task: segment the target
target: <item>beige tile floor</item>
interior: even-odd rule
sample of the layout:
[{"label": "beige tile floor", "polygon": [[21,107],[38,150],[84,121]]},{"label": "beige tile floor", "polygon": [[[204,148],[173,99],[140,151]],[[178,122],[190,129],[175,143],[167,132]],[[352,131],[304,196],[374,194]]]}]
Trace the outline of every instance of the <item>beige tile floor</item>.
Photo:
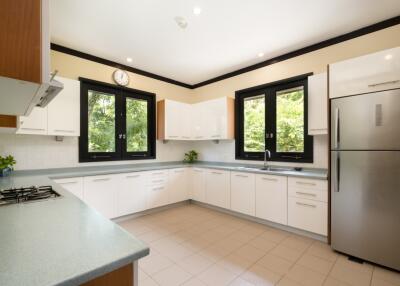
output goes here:
[{"label": "beige tile floor", "polygon": [[361,264],[349,261],[345,256],[335,253],[324,243],[225,214],[196,205],[190,204],[129,220],[119,223],[122,227],[147,243],[150,247],[150,255],[139,261],[139,286],[173,286],[177,285],[194,286],[221,286],[225,285],[238,286],[267,285],[294,286],[312,286],[316,285],[337,286],[400,286],[400,274],[365,263]]}]

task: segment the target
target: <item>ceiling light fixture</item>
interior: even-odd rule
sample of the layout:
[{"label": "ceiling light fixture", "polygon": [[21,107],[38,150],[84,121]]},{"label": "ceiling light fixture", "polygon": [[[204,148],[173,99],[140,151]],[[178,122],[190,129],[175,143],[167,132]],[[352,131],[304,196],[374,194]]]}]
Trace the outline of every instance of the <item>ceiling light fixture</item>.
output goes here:
[{"label": "ceiling light fixture", "polygon": [[203,10],[199,7],[194,7],[193,9],[193,13],[196,15],[200,15],[202,11]]},{"label": "ceiling light fixture", "polygon": [[134,60],[133,59],[129,57],[125,60],[130,63]]},{"label": "ceiling light fixture", "polygon": [[263,57],[264,55],[264,53],[260,52],[259,54],[258,52],[258,57]]}]

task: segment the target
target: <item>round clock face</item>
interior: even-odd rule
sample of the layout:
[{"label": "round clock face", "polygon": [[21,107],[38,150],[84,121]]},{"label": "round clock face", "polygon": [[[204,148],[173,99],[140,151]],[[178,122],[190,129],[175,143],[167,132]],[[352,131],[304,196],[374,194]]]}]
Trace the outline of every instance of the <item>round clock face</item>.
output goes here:
[{"label": "round clock face", "polygon": [[127,86],[129,83],[129,76],[127,72],[123,70],[117,69],[118,70],[114,71],[113,76],[114,81],[119,85],[123,86]]}]

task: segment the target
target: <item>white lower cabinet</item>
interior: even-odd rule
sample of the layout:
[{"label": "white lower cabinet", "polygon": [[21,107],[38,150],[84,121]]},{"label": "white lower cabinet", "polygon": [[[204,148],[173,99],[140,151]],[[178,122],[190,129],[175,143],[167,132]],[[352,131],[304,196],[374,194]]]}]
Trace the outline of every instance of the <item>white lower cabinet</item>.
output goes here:
[{"label": "white lower cabinet", "polygon": [[119,186],[116,193],[116,212],[115,216],[117,217],[126,215],[142,211],[147,208],[147,195],[148,191],[147,178],[147,174],[144,172],[136,172],[134,173],[130,173],[122,174],[118,175]]},{"label": "white lower cabinet", "polygon": [[81,177],[76,177],[72,178],[66,178],[53,180],[57,183],[80,199],[83,200],[83,178]]},{"label": "white lower cabinet", "polygon": [[148,208],[153,208],[163,206],[169,204],[168,181],[168,170],[159,170],[161,171],[148,172],[148,193],[147,197],[148,203]]},{"label": "white lower cabinet", "polygon": [[287,177],[283,176],[265,175],[256,175],[256,217],[280,224],[287,225],[288,221],[287,216]]},{"label": "white lower cabinet", "polygon": [[106,217],[111,218],[115,217],[115,195],[117,192],[119,187],[118,180],[118,175],[102,175],[100,176],[96,176],[84,177],[84,201],[89,205],[96,209],[100,213]]},{"label": "white lower cabinet", "polygon": [[248,215],[255,216],[256,210],[256,199],[255,178],[255,174],[238,172],[231,172],[231,210]]},{"label": "white lower cabinet", "polygon": [[206,172],[206,203],[223,208],[230,209],[230,172],[221,170],[208,169]]},{"label": "white lower cabinet", "polygon": [[316,201],[307,199],[302,199],[293,197],[289,197],[288,202],[288,214],[289,218],[288,222],[289,226],[290,226],[304,230],[323,235],[327,235],[327,204],[323,202]]},{"label": "white lower cabinet", "polygon": [[191,182],[191,199],[201,202],[206,202],[206,196],[205,175],[205,169],[197,168],[192,168],[191,173],[192,173]]},{"label": "white lower cabinet", "polygon": [[288,201],[288,225],[296,228],[323,235],[327,235],[328,211],[328,198],[327,181],[298,178],[289,177],[288,192],[289,196]]},{"label": "white lower cabinet", "polygon": [[188,199],[189,198],[188,191],[189,191],[188,184],[188,177],[189,173],[187,169],[185,168],[179,168],[177,169],[173,169],[169,170],[168,183],[169,204],[170,203],[174,203],[183,201]]}]

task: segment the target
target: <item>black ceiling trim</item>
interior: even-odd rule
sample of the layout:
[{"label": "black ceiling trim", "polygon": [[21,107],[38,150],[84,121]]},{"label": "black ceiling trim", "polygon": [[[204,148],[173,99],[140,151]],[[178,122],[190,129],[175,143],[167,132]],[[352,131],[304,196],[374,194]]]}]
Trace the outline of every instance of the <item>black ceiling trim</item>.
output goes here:
[{"label": "black ceiling trim", "polygon": [[297,50],[271,59],[228,73],[193,85],[193,88],[197,88],[213,83],[248,72],[270,65],[302,55],[308,53],[333,45],[358,37],[374,32],[393,26],[400,24],[400,16],[396,16],[387,20],[353,31],[349,33],[326,40]]},{"label": "black ceiling trim", "polygon": [[191,89],[192,85],[184,83],[168,78],[155,74],[145,71],[129,66],[112,61],[79,51],[63,46],[51,42],[51,49],[60,52],[88,60],[102,64],[125,70],[134,73],[162,81],[172,84]]},{"label": "black ceiling trim", "polygon": [[53,43],[51,43],[51,49],[57,51],[68,54],[99,63],[122,69],[138,74],[169,83],[191,89],[197,88],[242,74],[270,65],[312,52],[333,45],[384,29],[400,24],[400,16],[397,16],[359,29],[306,47],[264,61],[217,77],[192,85],[161,76],[135,68],[89,54],[85,53],[69,48]]}]

